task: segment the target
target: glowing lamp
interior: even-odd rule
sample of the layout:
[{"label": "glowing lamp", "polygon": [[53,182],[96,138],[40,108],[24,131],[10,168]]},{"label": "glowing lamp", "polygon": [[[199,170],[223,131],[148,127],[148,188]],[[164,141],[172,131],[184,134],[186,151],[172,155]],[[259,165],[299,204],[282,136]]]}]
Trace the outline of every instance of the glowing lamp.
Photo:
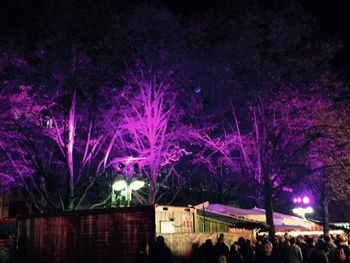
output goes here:
[{"label": "glowing lamp", "polygon": [[112,185],[113,190],[118,191],[120,191],[126,188],[127,186],[127,184],[125,180],[119,180],[115,182],[114,181],[113,187]]},{"label": "glowing lamp", "polygon": [[299,203],[301,202],[301,198],[299,196],[297,199],[298,204]]},{"label": "glowing lamp", "polygon": [[306,213],[313,213],[313,211],[314,211],[312,207],[307,207],[305,210]]},{"label": "glowing lamp", "polygon": [[310,202],[310,198],[308,196],[304,196],[306,197],[303,197],[303,203],[305,204],[309,204]]},{"label": "glowing lamp", "polygon": [[297,203],[297,198],[294,198],[293,201],[295,203]]},{"label": "glowing lamp", "polygon": [[[130,206],[130,204],[132,200],[132,191],[136,191],[143,187],[145,184],[145,182],[141,180],[136,179],[132,180],[128,179],[119,179],[114,182],[112,186],[112,197],[111,206],[116,208],[118,200],[122,200],[123,204],[122,205]],[[118,194],[114,192],[121,192]]]},{"label": "glowing lamp", "polygon": [[141,180],[135,180],[131,182],[130,187],[132,190],[136,191],[143,187],[145,184],[145,182]]},{"label": "glowing lamp", "polygon": [[298,215],[304,218],[305,218],[305,214],[309,214],[314,212],[312,211],[314,211],[312,207],[302,208],[303,207],[298,207],[296,208],[295,208],[292,210],[294,214]]}]

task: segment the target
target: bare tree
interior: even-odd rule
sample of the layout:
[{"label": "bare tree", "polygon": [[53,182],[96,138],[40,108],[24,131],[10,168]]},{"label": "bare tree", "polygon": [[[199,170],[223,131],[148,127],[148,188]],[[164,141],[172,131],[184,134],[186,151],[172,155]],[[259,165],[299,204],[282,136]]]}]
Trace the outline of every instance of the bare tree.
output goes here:
[{"label": "bare tree", "polygon": [[155,203],[162,197],[162,189],[171,176],[175,176],[180,179],[180,175],[175,168],[175,164],[184,156],[190,154],[183,146],[182,143],[185,139],[185,127],[181,122],[181,118],[183,113],[183,109],[179,108],[177,102],[179,93],[175,89],[175,84],[172,80],[171,72],[165,73],[149,69],[144,69],[141,65],[137,65],[135,69],[128,72],[124,77],[125,85],[123,93],[121,95],[121,99],[125,101],[125,108],[123,108],[123,118],[120,126],[121,130],[121,135],[118,139],[119,146],[127,156],[131,156],[141,159],[140,164],[149,183],[149,191],[147,199],[142,201],[146,203]]}]

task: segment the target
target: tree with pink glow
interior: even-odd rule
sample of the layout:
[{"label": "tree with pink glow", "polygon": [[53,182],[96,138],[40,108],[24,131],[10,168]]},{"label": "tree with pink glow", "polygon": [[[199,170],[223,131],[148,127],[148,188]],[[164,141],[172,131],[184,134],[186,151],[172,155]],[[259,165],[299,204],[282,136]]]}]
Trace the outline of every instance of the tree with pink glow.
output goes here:
[{"label": "tree with pink glow", "polygon": [[[146,178],[149,183],[148,195],[145,200],[140,196],[137,197],[144,203],[156,203],[161,197],[163,188],[171,176],[175,176],[180,181],[181,179],[180,174],[176,171],[175,166],[183,156],[190,154],[183,146],[186,128],[181,121],[184,113],[182,108],[178,107],[179,92],[175,88],[175,83],[172,79],[172,72],[166,73],[142,66],[141,64],[137,64],[133,70],[129,70],[123,78],[125,84],[120,100],[124,101],[123,114],[120,123],[121,134],[118,138],[118,144],[122,151],[127,156],[132,156],[140,159],[139,163]],[[117,158],[118,161],[122,159]]]},{"label": "tree with pink glow", "polygon": [[[1,152],[4,159],[3,166],[6,166],[6,176],[2,176],[2,183],[9,187],[17,188],[30,208],[36,211],[45,211],[48,207],[52,209],[71,210],[78,209],[97,178],[101,176],[106,168],[110,165],[110,156],[117,134],[116,130],[106,125],[102,116],[107,115],[109,105],[103,97],[114,89],[88,88],[91,83],[89,78],[80,81],[77,75],[81,77],[92,69],[88,57],[74,50],[68,50],[70,57],[70,62],[52,61],[48,55],[38,52],[37,57],[38,63],[34,69],[22,56],[12,56],[9,60],[16,74],[27,74],[26,79],[16,78],[7,80],[2,83],[1,98],[6,102],[2,111],[2,122],[6,124],[1,133]],[[36,74],[40,67],[52,70],[49,76]],[[105,107],[96,107],[102,100]],[[48,48],[42,52],[51,52]]]},{"label": "tree with pink glow", "polygon": [[[236,63],[231,63],[229,68],[233,68],[234,77],[231,81],[233,87],[231,91],[232,100],[231,117],[223,118],[219,125],[222,131],[215,134],[203,129],[196,130],[193,135],[209,149],[214,153],[219,153],[233,169],[239,169],[241,174],[255,182],[258,203],[265,208],[267,221],[270,226],[270,237],[274,238],[273,210],[276,198],[283,188],[294,184],[301,180],[300,171],[308,165],[306,159],[308,150],[311,146],[320,136],[320,124],[316,117],[319,112],[327,111],[329,105],[332,101],[329,91],[322,90],[326,85],[322,84],[323,73],[326,68],[319,65],[327,65],[337,50],[336,42],[332,47],[326,43],[318,45],[312,41],[313,30],[310,26],[309,18],[305,16],[299,6],[291,4],[290,8],[284,9],[276,8],[275,13],[262,10],[258,5],[253,5],[254,14],[248,11],[241,22],[242,27],[231,33],[236,37],[230,38],[227,33],[237,28],[228,28],[227,31],[219,30],[217,34],[222,33],[223,43],[222,50]],[[226,117],[229,106],[225,111]]]},{"label": "tree with pink glow", "polygon": [[323,125],[324,129],[322,131],[323,136],[315,142],[309,152],[309,159],[311,171],[311,175],[307,181],[319,203],[321,210],[322,219],[325,233],[329,233],[329,207],[331,202],[338,201],[344,201],[348,200],[350,191],[349,182],[350,163],[349,158],[350,144],[349,139],[350,123],[348,109],[341,104],[336,111],[324,112],[319,115],[319,120]]}]

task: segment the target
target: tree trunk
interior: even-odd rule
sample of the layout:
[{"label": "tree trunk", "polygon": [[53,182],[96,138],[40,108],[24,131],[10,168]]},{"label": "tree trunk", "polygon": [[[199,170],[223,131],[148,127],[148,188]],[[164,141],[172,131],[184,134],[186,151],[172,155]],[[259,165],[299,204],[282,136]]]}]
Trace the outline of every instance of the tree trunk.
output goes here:
[{"label": "tree trunk", "polygon": [[272,242],[274,242],[275,238],[275,228],[273,216],[273,212],[272,189],[272,185],[269,177],[269,173],[265,173],[264,176],[264,202],[265,206],[266,222],[269,226],[269,237]]},{"label": "tree trunk", "polygon": [[326,200],[322,200],[322,210],[323,226],[323,232],[325,233],[329,233],[329,212],[328,208],[329,202]]},{"label": "tree trunk", "polygon": [[326,233],[324,234],[329,233],[329,215],[328,206],[328,202],[323,202],[323,228],[323,232]]},{"label": "tree trunk", "polygon": [[75,135],[76,121],[75,115],[76,101],[76,91],[74,91],[71,107],[69,112],[68,127],[68,131],[69,133],[68,138],[68,142],[66,146],[67,149],[66,154],[68,170],[68,191],[67,204],[66,209],[70,211],[75,209],[74,208],[74,198],[74,171],[73,150],[75,141],[74,139]]},{"label": "tree trunk", "polygon": [[329,233],[329,209],[328,211],[329,200],[327,200],[327,191],[326,180],[322,180],[324,181],[322,182],[323,186],[321,190],[321,198],[322,210],[323,228],[323,232],[325,233]]}]

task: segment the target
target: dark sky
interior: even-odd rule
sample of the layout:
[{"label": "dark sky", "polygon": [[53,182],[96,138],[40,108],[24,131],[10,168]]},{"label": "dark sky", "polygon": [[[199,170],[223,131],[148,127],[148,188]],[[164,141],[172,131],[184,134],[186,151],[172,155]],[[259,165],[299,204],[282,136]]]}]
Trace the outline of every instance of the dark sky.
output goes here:
[{"label": "dark sky", "polygon": [[[334,63],[338,68],[346,70],[348,76],[350,79],[350,31],[347,26],[350,25],[350,17],[347,6],[348,1],[344,0],[294,0],[301,3],[307,14],[315,18],[320,27],[321,32],[324,37],[333,40],[337,39],[342,40],[344,47],[335,58]],[[12,0],[10,1],[0,0],[0,27],[9,27],[19,29],[24,24],[32,23],[32,20],[40,20],[40,7],[45,1],[40,0],[36,1],[26,0]],[[180,14],[191,15],[196,13],[205,12],[218,2],[214,0],[146,0],[150,3],[168,7],[173,11]],[[113,4],[117,3],[143,2],[142,0],[120,1],[112,1]],[[256,0],[262,3],[278,2],[279,3],[284,0]],[[91,5],[95,2],[94,1],[85,0]],[[34,16],[28,13],[35,12]],[[110,0],[105,0],[102,2],[107,2]],[[0,28],[0,32],[5,32]],[[226,0],[222,0],[224,3]]]},{"label": "dark sky", "polygon": [[350,18],[348,6],[349,2],[344,0],[344,1],[337,0],[333,1],[328,0],[322,1],[318,0],[302,0],[300,1],[304,8],[307,14],[315,18],[321,29],[322,34],[326,37],[333,39],[338,39],[342,41],[344,46],[342,50],[338,54],[335,59],[335,65],[346,70],[349,78],[350,74],[350,32],[349,28],[350,22]]}]

